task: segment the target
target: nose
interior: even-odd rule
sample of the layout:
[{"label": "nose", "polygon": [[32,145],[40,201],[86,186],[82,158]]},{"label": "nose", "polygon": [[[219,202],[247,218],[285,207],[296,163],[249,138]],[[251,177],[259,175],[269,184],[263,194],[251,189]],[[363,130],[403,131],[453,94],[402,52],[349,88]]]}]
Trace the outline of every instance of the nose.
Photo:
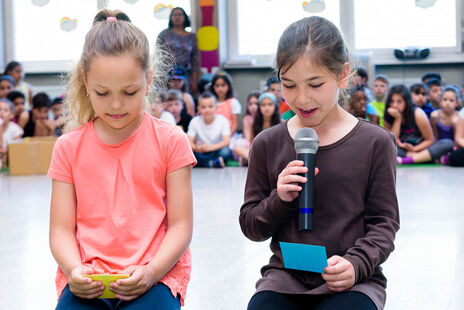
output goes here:
[{"label": "nose", "polygon": [[123,103],[120,97],[118,96],[117,96],[111,101],[110,106],[111,109],[116,111],[122,108],[123,107]]},{"label": "nose", "polygon": [[295,100],[297,104],[304,104],[307,100],[307,95],[305,90],[304,87],[297,87]]}]

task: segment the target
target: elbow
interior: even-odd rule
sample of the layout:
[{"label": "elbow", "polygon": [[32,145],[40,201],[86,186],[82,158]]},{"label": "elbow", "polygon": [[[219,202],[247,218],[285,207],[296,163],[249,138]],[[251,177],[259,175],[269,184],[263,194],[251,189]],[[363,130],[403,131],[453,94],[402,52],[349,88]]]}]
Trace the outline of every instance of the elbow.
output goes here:
[{"label": "elbow", "polygon": [[248,239],[252,241],[259,242],[267,240],[270,236],[266,236],[259,232],[259,229],[257,229],[256,224],[250,223],[250,220],[246,218],[246,214],[241,213],[239,219],[240,225],[242,232]]}]

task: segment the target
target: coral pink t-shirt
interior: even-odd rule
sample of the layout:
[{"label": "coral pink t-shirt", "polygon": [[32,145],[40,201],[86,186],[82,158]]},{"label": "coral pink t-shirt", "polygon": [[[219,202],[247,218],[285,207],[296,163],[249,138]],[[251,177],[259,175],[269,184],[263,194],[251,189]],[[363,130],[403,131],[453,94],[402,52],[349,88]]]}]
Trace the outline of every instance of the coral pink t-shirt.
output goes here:
[{"label": "coral pink t-shirt", "polygon": [[[85,125],[60,137],[55,144],[51,165],[47,175],[51,178],[74,184],[77,199],[76,214],[76,239],[83,264],[91,267],[95,273],[117,273],[132,265],[145,265],[153,258],[166,233],[167,228],[166,211],[166,175],[187,165],[194,165],[196,161],[186,135],[182,130],[163,121],[152,118],[149,114],[145,113],[143,121],[137,130],[127,139],[121,143],[114,145],[103,144],[97,134],[92,121]],[[191,255],[188,249],[177,263],[160,281],[169,287],[174,297],[180,295],[182,305],[184,300],[191,269]],[[68,282],[62,271],[58,268],[56,279],[57,292],[59,297]]]}]

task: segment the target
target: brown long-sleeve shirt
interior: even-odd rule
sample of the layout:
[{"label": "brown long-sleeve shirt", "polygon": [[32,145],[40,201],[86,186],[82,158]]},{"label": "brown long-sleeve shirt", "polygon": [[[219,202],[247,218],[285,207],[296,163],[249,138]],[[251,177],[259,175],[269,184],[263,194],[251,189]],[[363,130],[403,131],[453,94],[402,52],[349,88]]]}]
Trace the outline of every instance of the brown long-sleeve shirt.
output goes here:
[{"label": "brown long-sleeve shirt", "polygon": [[328,258],[337,254],[352,262],[356,275],[355,285],[350,290],[362,292],[371,298],[379,310],[384,308],[386,296],[386,279],[382,274],[380,266],[393,250],[395,234],[399,227],[399,213],[395,187],[396,175],[396,144],[394,136],[387,130],[360,119],[358,124],[342,139],[330,145],[319,147],[316,158],[316,166],[320,171],[314,181],[315,204],[313,217],[314,229],[310,232],[298,232],[298,198],[289,203],[282,201],[277,194],[277,177],[289,162],[296,159],[293,140],[288,131],[286,122],[264,131],[254,139],[250,154],[248,173],[245,191],[245,201],[240,211],[240,224],[243,232],[250,240],[261,241],[272,238],[270,246],[273,253],[268,264],[261,269],[262,278],[256,284],[257,292],[267,290],[291,294],[331,294],[320,274],[284,268],[279,242],[293,242],[325,246]]}]

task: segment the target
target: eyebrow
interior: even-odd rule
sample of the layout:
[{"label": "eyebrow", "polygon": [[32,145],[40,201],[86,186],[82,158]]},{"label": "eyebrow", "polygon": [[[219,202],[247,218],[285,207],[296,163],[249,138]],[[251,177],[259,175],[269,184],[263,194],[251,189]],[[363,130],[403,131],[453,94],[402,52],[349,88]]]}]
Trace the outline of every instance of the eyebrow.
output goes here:
[{"label": "eyebrow", "polygon": [[[306,82],[309,81],[313,81],[317,79],[322,78],[321,76],[313,76],[315,77],[311,77],[305,80]],[[293,81],[289,79],[282,76],[281,79],[281,80],[290,81],[288,82],[293,82]]]},{"label": "eyebrow", "polygon": [[[138,84],[136,83],[132,83],[134,84],[130,84],[123,87],[124,88],[128,88],[134,86],[138,86]],[[97,87],[103,88],[107,88],[107,87],[102,85],[96,84]]]}]

